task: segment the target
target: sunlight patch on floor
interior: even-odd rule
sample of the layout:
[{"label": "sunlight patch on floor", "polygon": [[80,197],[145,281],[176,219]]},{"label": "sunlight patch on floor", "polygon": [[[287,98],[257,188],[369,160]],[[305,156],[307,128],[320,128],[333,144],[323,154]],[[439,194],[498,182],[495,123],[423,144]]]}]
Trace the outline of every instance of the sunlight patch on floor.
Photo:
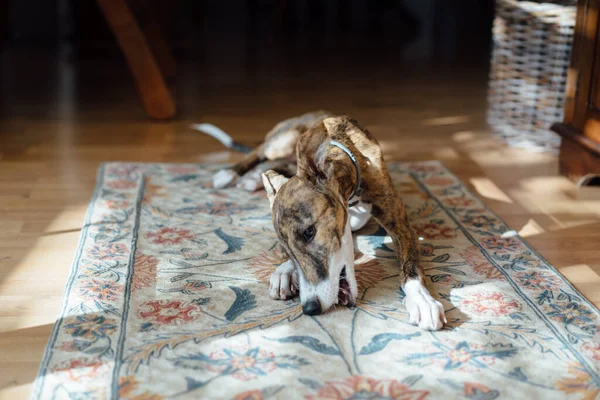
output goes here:
[{"label": "sunlight patch on floor", "polygon": [[600,276],[596,272],[591,269],[589,265],[585,264],[580,264],[559,268],[559,271],[573,283],[588,282],[600,282]]},{"label": "sunlight patch on floor", "polygon": [[[60,302],[70,266],[79,236],[79,232],[74,232],[69,234],[40,238],[26,256],[16,265],[12,269],[0,283],[0,297],[6,300],[10,307],[6,306],[0,310],[0,332],[3,332],[46,324],[53,323],[58,313]],[[33,275],[41,278],[37,279],[35,292],[23,292],[21,282],[31,281]]]},{"label": "sunlight patch on floor", "polygon": [[524,237],[532,236],[540,234],[545,232],[545,230],[533,219],[529,219],[529,220],[518,232],[519,236]]},{"label": "sunlight patch on floor", "polygon": [[507,195],[492,181],[488,178],[482,177],[477,177],[469,179],[470,183],[474,186],[475,190],[479,196],[489,199],[511,204],[513,203],[512,199]]},{"label": "sunlight patch on floor", "polygon": [[426,119],[421,123],[425,126],[442,126],[467,123],[471,121],[471,117],[468,115],[458,115],[456,116],[442,117]]},{"label": "sunlight patch on floor", "polygon": [[578,290],[598,307],[600,306],[600,291],[597,290],[600,283],[600,275],[593,270],[588,264],[579,264],[558,268],[558,271],[573,284],[577,286]]},{"label": "sunlight patch on floor", "polygon": [[[80,235],[80,229],[88,204],[80,204],[57,214],[56,218],[41,231],[46,232],[64,232],[56,235],[45,235],[41,232],[31,233],[24,237],[13,239],[15,243],[7,243],[15,254],[27,252],[23,257],[15,256],[16,262],[7,261],[3,268],[5,272],[0,283],[0,298],[5,299],[10,306],[6,306],[0,309],[0,332],[4,332],[47,324],[53,324],[58,313],[62,296]],[[31,281],[32,277],[37,277],[35,293],[22,291],[23,282]]]},{"label": "sunlight patch on floor", "polygon": [[483,168],[490,167],[516,167],[534,165],[557,165],[557,158],[555,154],[549,153],[535,153],[524,150],[509,147],[499,139],[489,134],[489,132],[459,131],[452,134],[452,139],[458,146],[461,151],[468,153],[468,157]]},{"label": "sunlight patch on floor", "polygon": [[222,151],[220,152],[215,152],[204,154],[201,156],[199,158],[201,162],[212,163],[216,163],[227,162],[229,161],[231,156],[231,152],[229,151]]},{"label": "sunlight patch on floor", "polygon": [[0,388],[0,400],[7,400],[24,399],[28,399],[32,386],[33,382],[25,384]]},{"label": "sunlight patch on floor", "polygon": [[500,147],[498,148],[492,148],[486,147],[478,149],[474,148],[475,144],[469,143],[467,151],[469,152],[469,157],[478,164],[483,167],[500,167],[504,166],[508,167],[525,166],[540,164],[547,164],[555,162],[555,157],[549,154],[539,153],[527,153],[525,156],[517,153],[524,150],[508,149]]},{"label": "sunlight patch on floor", "polygon": [[79,206],[71,207],[63,211],[50,223],[43,229],[44,233],[60,232],[64,231],[68,232],[81,229],[87,209],[87,204]]},{"label": "sunlight patch on floor", "polygon": [[458,152],[454,149],[450,147],[442,147],[444,148],[436,149],[433,153],[435,159],[444,160],[456,160],[460,159],[460,156]]},{"label": "sunlight patch on floor", "polygon": [[559,176],[535,176],[531,177],[523,178],[518,182],[520,186],[531,192],[542,194],[560,195],[571,200],[573,199],[571,194],[575,187],[574,183],[565,177]]},{"label": "sunlight patch on floor", "polygon": [[567,178],[559,174],[557,154],[549,153],[535,153],[509,147],[501,141],[488,133],[480,135],[473,131],[454,132],[453,139],[456,144],[460,154],[465,153],[481,170],[481,177],[472,178],[471,182],[481,197],[499,201],[507,205],[495,205],[496,209],[500,208],[503,212],[516,218],[522,214],[540,215],[535,221],[529,218],[527,223],[519,231],[520,235],[526,237],[600,222],[600,201],[583,201],[578,198],[575,184]]},{"label": "sunlight patch on floor", "polygon": [[476,136],[474,132],[468,131],[460,131],[462,132],[457,132],[452,135],[453,140],[457,143],[463,143],[472,141],[475,137]]},{"label": "sunlight patch on floor", "polygon": [[555,227],[545,227],[550,230],[561,229],[593,223],[600,221],[600,201],[580,201],[575,197],[574,192],[575,185],[565,177],[557,176],[539,176],[521,179],[517,188],[510,191],[510,196],[529,212],[533,214],[545,214],[556,223]]}]

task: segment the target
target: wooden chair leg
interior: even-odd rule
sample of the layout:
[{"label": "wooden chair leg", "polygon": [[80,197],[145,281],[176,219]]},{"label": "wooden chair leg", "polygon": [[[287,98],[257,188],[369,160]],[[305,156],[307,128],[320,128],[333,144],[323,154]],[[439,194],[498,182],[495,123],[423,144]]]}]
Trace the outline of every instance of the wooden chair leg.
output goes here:
[{"label": "wooden chair leg", "polygon": [[167,41],[161,31],[161,27],[158,21],[155,8],[151,2],[142,0],[135,1],[135,10],[140,12],[137,13],[140,26],[143,32],[165,80],[169,81],[176,77],[176,64]]},{"label": "wooden chair leg", "polygon": [[138,25],[130,9],[124,0],[96,0],[114,34],[128,63],[147,113],[151,118],[160,119],[167,119],[173,117],[176,112],[176,107],[160,69],[159,64],[152,51],[147,39]]}]

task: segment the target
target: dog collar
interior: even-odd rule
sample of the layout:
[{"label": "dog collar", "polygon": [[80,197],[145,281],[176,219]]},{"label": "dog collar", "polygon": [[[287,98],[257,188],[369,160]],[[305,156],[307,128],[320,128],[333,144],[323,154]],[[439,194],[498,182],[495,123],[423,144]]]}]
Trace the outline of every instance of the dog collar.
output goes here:
[{"label": "dog collar", "polygon": [[[351,160],[354,166],[356,171],[357,181],[352,196],[349,198],[351,199],[354,197],[358,197],[362,194],[361,177],[360,168],[355,156],[346,146],[339,142],[332,140],[331,139],[330,144],[340,149],[346,153]],[[350,204],[349,203],[349,207],[352,207],[358,204],[359,200],[357,200]]]}]

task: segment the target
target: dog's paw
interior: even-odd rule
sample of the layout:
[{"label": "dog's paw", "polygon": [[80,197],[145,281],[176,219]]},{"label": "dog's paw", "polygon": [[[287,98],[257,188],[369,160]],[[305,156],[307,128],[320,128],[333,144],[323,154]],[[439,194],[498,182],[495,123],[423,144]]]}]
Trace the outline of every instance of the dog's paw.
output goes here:
[{"label": "dog's paw", "polygon": [[288,260],[280,265],[270,277],[270,289],[269,289],[271,298],[278,300],[278,299],[285,300],[292,298],[298,294],[298,277],[296,268],[291,260]]},{"label": "dog's paw", "polygon": [[238,174],[234,171],[230,169],[224,169],[226,170],[221,170],[216,173],[213,177],[213,187],[219,189],[227,187],[231,185],[235,181],[239,178]]},{"label": "dog's paw", "polygon": [[424,330],[440,330],[447,321],[445,315],[443,305],[432,297],[426,288],[418,280],[410,280],[404,285],[404,289],[406,296],[405,301],[405,305],[409,314],[409,322]]},{"label": "dog's paw", "polygon": [[247,191],[252,192],[256,191],[264,187],[262,181],[262,177],[260,173],[256,173],[250,172],[241,178],[235,186],[239,188]]}]

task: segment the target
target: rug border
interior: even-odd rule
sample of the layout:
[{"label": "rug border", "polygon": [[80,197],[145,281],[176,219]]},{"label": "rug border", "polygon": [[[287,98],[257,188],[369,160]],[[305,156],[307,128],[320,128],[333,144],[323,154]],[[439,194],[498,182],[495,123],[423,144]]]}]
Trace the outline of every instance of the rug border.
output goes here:
[{"label": "rug border", "polygon": [[138,237],[140,225],[141,212],[142,204],[146,186],[146,175],[143,171],[138,178],[141,180],[137,191],[135,205],[135,214],[131,242],[131,247],[127,271],[127,277],[124,289],[123,308],[121,318],[119,322],[119,331],[113,369],[109,385],[110,395],[111,399],[119,399],[119,376],[123,363],[123,352],[126,341],[127,329],[132,291],[130,291],[135,270],[135,259],[137,252]]},{"label": "rug border", "polygon": [[65,313],[72,287],[78,272],[78,268],[90,225],[91,218],[98,198],[104,182],[104,178],[106,167],[108,163],[101,163],[97,169],[96,176],[96,182],[92,192],[92,196],[88,204],[77,246],[75,254],[72,260],[68,278],[64,288],[61,303],[58,314],[55,320],[42,357],[38,371],[34,380],[34,385],[30,394],[30,399],[36,399],[40,398],[45,381],[48,363],[51,359],[54,346],[57,339],[62,320]]}]

